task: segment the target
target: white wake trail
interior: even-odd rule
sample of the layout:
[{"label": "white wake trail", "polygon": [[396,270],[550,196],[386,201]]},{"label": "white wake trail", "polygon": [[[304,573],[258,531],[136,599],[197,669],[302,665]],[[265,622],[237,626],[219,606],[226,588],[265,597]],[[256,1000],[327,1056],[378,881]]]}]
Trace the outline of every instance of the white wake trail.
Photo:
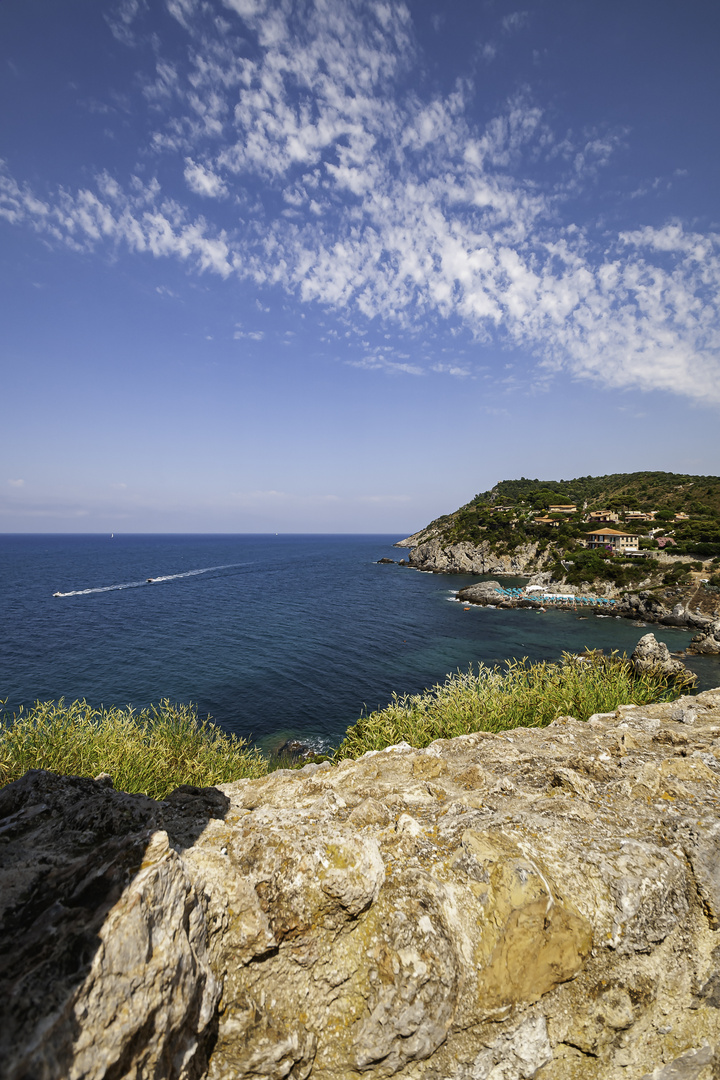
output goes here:
[{"label": "white wake trail", "polygon": [[153,584],[162,583],[184,578],[205,574],[213,571],[245,565],[249,563],[238,563],[236,564],[224,564],[206,568],[202,568],[175,574],[158,576],[140,581],[116,584],[108,586],[91,588],[64,592],[56,591],[52,596],[63,598],[109,592],[141,587]]}]

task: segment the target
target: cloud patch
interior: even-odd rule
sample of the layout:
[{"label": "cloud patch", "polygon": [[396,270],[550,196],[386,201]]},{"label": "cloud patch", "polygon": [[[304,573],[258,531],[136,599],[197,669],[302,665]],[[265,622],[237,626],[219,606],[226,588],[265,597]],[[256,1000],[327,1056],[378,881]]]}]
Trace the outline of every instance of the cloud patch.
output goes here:
[{"label": "cloud patch", "polygon": [[192,192],[203,197],[212,198],[221,198],[227,196],[228,191],[226,186],[219,176],[210,169],[194,161],[188,157],[185,164],[184,175],[187,184]]},{"label": "cloud patch", "polygon": [[[720,403],[720,238],[676,222],[611,234],[601,224],[573,219],[570,200],[599,181],[627,132],[591,133],[576,141],[552,129],[537,102],[522,96],[505,103],[483,128],[473,122],[471,82],[461,78],[449,94],[423,96],[408,90],[408,76],[422,61],[404,3],[363,5],[350,0],[308,0],[298,6],[267,0],[167,0],[167,10],[188,37],[186,59],[158,57],[153,92],[140,94],[156,123],[146,153],[157,158],[159,175],[176,177],[177,184],[100,173],[87,188],[37,193],[5,171],[0,176],[0,217],[82,253],[109,247],[179,261],[196,271],[283,289],[302,304],[316,304],[362,321],[380,321],[404,331],[466,329],[479,345],[490,343],[534,354],[542,373],[561,372],[609,387],[665,391]],[[425,368],[377,353],[347,363],[373,370],[420,375]],[[142,10],[141,0],[122,0],[114,22],[129,33]],[[504,19],[504,33],[521,31],[528,14],[519,10]],[[199,215],[184,200],[188,190],[204,202]],[[460,365],[442,365],[445,375],[466,375]]]}]

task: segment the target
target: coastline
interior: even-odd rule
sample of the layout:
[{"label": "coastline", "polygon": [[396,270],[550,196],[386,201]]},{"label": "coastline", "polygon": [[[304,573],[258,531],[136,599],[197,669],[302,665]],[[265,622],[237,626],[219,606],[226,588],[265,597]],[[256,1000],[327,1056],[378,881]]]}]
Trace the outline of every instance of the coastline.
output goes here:
[{"label": "coastline", "polygon": [[[442,546],[438,539],[421,532],[396,543],[396,547],[409,548],[408,559],[400,564],[422,572],[448,575],[461,574],[491,575],[495,578],[527,576],[529,585],[540,587],[545,591],[535,596],[525,593],[518,595],[503,589],[499,580],[487,581],[458,590],[457,597],[463,603],[507,609],[517,608],[574,611],[603,616],[610,615],[637,622],[695,631],[695,635],[685,651],[689,655],[720,656],[720,592],[696,576],[688,586],[669,587],[663,590],[639,587],[636,591],[622,590],[605,581],[583,588],[568,584],[542,567],[550,561],[547,552],[537,551],[537,545],[526,545],[510,555],[498,555],[485,543],[475,546],[466,542]],[[676,560],[666,557],[669,566]]]}]

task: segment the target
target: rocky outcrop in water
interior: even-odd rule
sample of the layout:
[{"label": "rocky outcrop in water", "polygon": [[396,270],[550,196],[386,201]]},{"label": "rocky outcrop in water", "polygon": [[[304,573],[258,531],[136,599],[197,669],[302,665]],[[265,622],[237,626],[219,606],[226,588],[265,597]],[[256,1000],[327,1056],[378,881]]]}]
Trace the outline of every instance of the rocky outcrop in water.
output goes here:
[{"label": "rocky outcrop in water", "polygon": [[[559,593],[568,598],[564,601],[555,599],[551,605],[557,609],[575,610],[579,602],[593,609],[591,598],[614,601],[613,614],[632,620],[700,631],[689,646],[687,652],[720,656],[720,619],[714,610],[705,613],[690,606],[687,599],[667,605],[651,592],[623,593],[608,582],[598,582],[582,587],[554,580],[550,571],[538,571],[529,578],[529,583],[538,583],[551,594]],[[542,594],[513,596],[500,591],[500,582],[492,580],[461,588],[457,595],[461,602],[491,605],[503,608],[538,607],[543,603]],[[473,570],[469,561],[466,566],[457,557],[449,570],[445,551],[437,564],[424,555],[418,566],[413,561],[414,552],[410,555],[411,566],[436,572],[520,574],[519,563],[512,566],[494,566],[483,571],[479,567],[486,564],[476,559]],[[423,545],[423,549],[431,548],[431,556],[437,542],[433,541],[431,545]],[[602,604],[597,605],[598,610],[606,611]]]},{"label": "rocky outcrop in water", "polygon": [[700,633],[693,638],[688,651],[702,655],[720,655],[720,619],[716,619]]},{"label": "rocky outcrop in water", "polygon": [[479,583],[465,588],[458,591],[457,596],[461,602],[473,603],[483,605],[497,605],[503,595],[499,591],[501,587],[499,581],[491,580]]},{"label": "rocky outcrop in water", "polygon": [[[510,553],[497,553],[486,540],[476,544],[467,541],[445,544],[435,527],[429,527],[399,542],[394,546],[410,548],[407,565],[425,572],[442,573],[487,574],[531,576],[529,581],[543,583],[551,592],[590,593],[617,600],[614,613],[626,618],[700,631],[687,651],[708,655],[720,655],[720,596],[708,589],[704,589],[695,582],[687,586],[666,590],[662,598],[663,586],[650,591],[650,576],[635,594],[619,588],[609,581],[603,580],[581,587],[567,585],[564,579],[554,580],[551,571],[543,568],[556,559],[550,547],[542,548],[536,543],[520,545]],[[503,601],[497,605],[502,607],[530,606],[521,601]],[[464,589],[459,599],[473,601]]]},{"label": "rocky outcrop in water", "polygon": [[681,661],[672,657],[666,644],[658,641],[652,633],[648,633],[641,638],[631,656],[631,662],[636,673],[640,675],[653,672],[659,672],[671,678],[678,676],[687,676],[692,674]]},{"label": "rocky outcrop in water", "polygon": [[415,751],[405,744],[334,766],[326,763],[206,790],[181,788],[164,803],[113,791],[107,783],[33,772],[0,792],[1,885],[0,1074],[8,1080],[117,1080],[122,1077],[182,1080],[352,1080],[525,1080],[712,1079],[720,1068],[720,689],[665,705],[621,708],[583,723],[563,716],[547,728],[473,734]]}]

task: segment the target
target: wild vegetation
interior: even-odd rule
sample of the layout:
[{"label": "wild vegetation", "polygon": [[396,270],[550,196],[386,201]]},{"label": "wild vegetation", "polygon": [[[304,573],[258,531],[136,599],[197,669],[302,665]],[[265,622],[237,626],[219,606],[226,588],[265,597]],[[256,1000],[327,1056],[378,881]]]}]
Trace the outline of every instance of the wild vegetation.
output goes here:
[{"label": "wild vegetation", "polygon": [[[163,703],[145,710],[93,708],[82,700],[67,705],[61,701],[37,703],[31,708],[5,717],[0,725],[0,786],[21,777],[28,769],[47,769],[58,773],[91,777],[108,772],[116,789],[162,799],[180,784],[208,786],[240,779],[262,777],[282,762],[267,759],[260,750],[206,721],[200,721],[193,706]],[[353,757],[403,741],[421,749],[437,738],[446,738],[477,731],[498,731],[520,726],[539,727],[566,713],[585,720],[593,713],[611,711],[622,703],[642,704],[673,699],[693,688],[694,676],[672,679],[659,672],[637,677],[627,657],[590,652],[580,658],[566,654],[556,663],[511,662],[505,669],[484,667],[448,676],[445,681],[418,695],[395,696],[387,707],[360,718],[347,732],[333,759]]]},{"label": "wild vegetation", "polygon": [[509,663],[505,669],[483,666],[447,676],[445,681],[418,695],[394,696],[390,704],[359,719],[348,731],[336,754],[336,758],[355,757],[369,750],[379,750],[403,741],[420,748],[439,738],[450,738],[479,731],[496,732],[518,727],[544,727],[559,716],[570,715],[585,721],[595,712],[611,712],[620,704],[645,704],[674,699],[694,686],[694,675],[672,680],[659,671],[638,677],[627,657],[590,652],[581,658],[565,653],[560,662],[530,663],[526,660]]},{"label": "wild vegetation", "polygon": [[29,769],[45,769],[64,774],[93,777],[103,772],[110,774],[117,789],[161,799],[180,784],[207,786],[243,778],[261,776],[267,771],[268,763],[259,750],[207,721],[200,721],[193,707],[188,705],[171,705],[168,701],[138,712],[131,709],[93,708],[83,700],[67,705],[62,700],[40,703],[5,718],[0,730],[0,785],[19,778]]},{"label": "wild vegetation", "polygon": [[625,560],[610,556],[605,550],[583,550],[572,551],[572,561],[562,565],[559,555],[552,568],[554,578],[561,579],[572,585],[580,585],[584,582],[609,581],[619,588],[629,587],[648,577],[648,561],[639,562],[631,559]]},{"label": "wild vegetation", "polygon": [[496,501],[501,504],[518,504],[524,501],[539,509],[554,503],[574,503],[582,507],[586,501],[589,508],[644,510],[667,510],[673,514],[681,511],[720,516],[720,477],[644,471],[624,474],[611,474],[597,477],[587,476],[565,481],[546,481],[525,479],[501,481],[489,492],[476,496],[474,501]]}]

